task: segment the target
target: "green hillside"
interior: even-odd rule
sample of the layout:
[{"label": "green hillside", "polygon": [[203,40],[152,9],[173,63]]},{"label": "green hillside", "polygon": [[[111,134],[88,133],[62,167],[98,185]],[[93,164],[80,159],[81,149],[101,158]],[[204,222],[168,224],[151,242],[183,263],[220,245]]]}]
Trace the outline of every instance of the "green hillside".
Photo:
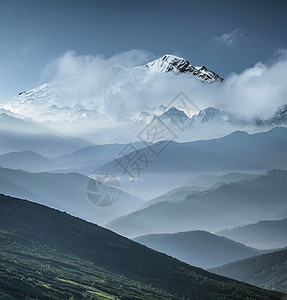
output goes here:
[{"label": "green hillside", "polygon": [[134,299],[256,299],[281,299],[283,295],[276,292],[267,291],[219,276],[183,263],[164,254],[159,253],[93,224],[38,204],[0,195],[0,237],[1,241],[0,270],[0,297],[7,299]]},{"label": "green hillside", "polygon": [[287,249],[278,251],[243,260],[233,263],[232,263],[216,268],[210,270],[215,273],[242,281],[264,288],[269,289],[274,289],[280,291],[287,292]]}]

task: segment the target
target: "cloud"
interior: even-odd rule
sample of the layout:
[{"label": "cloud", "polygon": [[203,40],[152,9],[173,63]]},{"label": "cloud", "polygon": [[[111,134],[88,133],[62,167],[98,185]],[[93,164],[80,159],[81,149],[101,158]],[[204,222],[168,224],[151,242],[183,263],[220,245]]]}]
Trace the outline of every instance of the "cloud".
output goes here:
[{"label": "cloud", "polygon": [[[72,106],[78,103],[83,104],[86,108],[96,110],[112,119],[115,125],[135,117],[142,111],[150,111],[161,104],[166,105],[178,94],[182,91],[201,109],[211,106],[221,108],[247,118],[259,117],[264,118],[270,117],[280,105],[287,103],[287,84],[286,80],[287,60],[286,51],[281,49],[274,60],[266,65],[260,62],[238,74],[232,74],[226,78],[223,84],[203,84],[198,80],[185,74],[175,76],[172,74],[164,73],[148,76],[144,68],[130,68],[146,63],[153,55],[145,51],[135,50],[117,54],[109,58],[102,56],[78,55],[74,52],[70,51],[48,64],[42,75],[49,78],[54,88],[60,87],[58,97],[55,101],[58,106],[62,107],[66,105]],[[45,105],[52,105],[47,100]]]},{"label": "cloud", "polygon": [[[228,111],[238,116],[250,119],[259,117],[265,119],[273,115],[280,106],[287,103],[287,83],[286,79],[287,61],[287,50],[281,49],[274,54],[271,60],[266,63],[260,62],[240,73],[234,73],[229,75],[222,84],[202,84],[201,81],[188,74],[175,75],[170,73],[151,74],[144,68],[139,67],[152,59],[153,55],[145,51],[135,50],[117,54],[111,57],[106,57],[99,55],[79,55],[73,51],[69,51],[49,63],[43,71],[42,75],[49,83],[33,90],[27,94],[27,101],[16,102],[9,100],[3,100],[2,107],[40,122],[51,121],[44,124],[57,131],[85,137],[94,141],[106,142],[116,137],[123,137],[133,140],[137,140],[137,134],[143,130],[143,124],[132,122],[142,111],[152,113],[161,105],[167,106],[179,93],[184,92],[199,109],[214,107]],[[194,133],[193,139],[208,138],[223,135],[214,127],[205,137],[201,136],[202,132]],[[192,138],[188,133],[182,138],[188,140]],[[33,97],[37,101],[30,101]]]},{"label": "cloud", "polygon": [[286,79],[287,61],[287,56],[283,56],[271,65],[261,63],[257,63],[254,67],[250,68],[239,74],[232,74],[226,81],[224,85],[224,92],[225,104],[230,110],[249,117],[254,117],[258,116],[264,118],[271,116],[278,107],[287,103],[287,83]]},{"label": "cloud", "polygon": [[238,45],[240,41],[241,41],[246,38],[245,34],[245,30],[241,28],[240,28],[231,32],[222,34],[221,36],[218,36],[213,39],[214,42],[219,45],[224,45],[228,47],[234,47]]},{"label": "cloud", "polygon": [[54,81],[76,76],[83,75],[100,73],[100,71],[104,71],[114,66],[131,67],[137,66],[145,63],[150,60],[153,56],[152,54],[146,51],[142,50],[132,50],[116,54],[109,58],[106,58],[102,55],[79,55],[74,51],[68,51],[64,54],[58,58],[47,64],[41,75],[42,80]]},{"label": "cloud", "polygon": [[287,49],[281,48],[279,49],[278,49],[274,52],[273,57],[272,63],[273,61],[273,63],[284,59],[287,59]]}]

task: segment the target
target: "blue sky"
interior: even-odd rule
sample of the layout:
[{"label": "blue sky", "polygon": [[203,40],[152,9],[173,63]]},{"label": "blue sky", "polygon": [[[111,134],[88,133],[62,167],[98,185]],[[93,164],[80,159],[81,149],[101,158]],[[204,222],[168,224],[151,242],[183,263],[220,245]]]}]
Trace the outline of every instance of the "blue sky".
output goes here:
[{"label": "blue sky", "polygon": [[151,57],[156,58],[164,54],[169,53],[185,57],[194,65],[204,65],[213,70],[224,77],[233,72],[240,72],[260,61],[267,63],[275,59],[275,55],[278,50],[287,48],[287,37],[286,33],[287,25],[287,1],[281,0],[266,1],[262,0],[221,1],[217,0],[186,1],[182,0],[175,1],[121,0],[84,1],[62,0],[0,0],[0,97],[9,97],[40,84],[44,81],[42,74],[47,64],[71,50],[80,55],[102,55],[107,58],[116,54],[134,49],[140,49],[149,52]]}]

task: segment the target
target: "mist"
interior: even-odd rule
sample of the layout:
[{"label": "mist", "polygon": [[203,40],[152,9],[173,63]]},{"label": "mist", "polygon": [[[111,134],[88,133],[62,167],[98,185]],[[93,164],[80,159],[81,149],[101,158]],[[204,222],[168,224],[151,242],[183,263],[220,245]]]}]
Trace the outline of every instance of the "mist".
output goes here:
[{"label": "mist", "polygon": [[88,94],[94,93],[96,96],[88,101],[87,105],[95,108],[101,112],[113,116],[117,119],[134,117],[142,110],[148,111],[162,104],[167,105],[176,95],[182,91],[195,102],[200,109],[213,106],[227,110],[247,118],[259,117],[264,118],[271,116],[278,107],[286,103],[287,88],[286,75],[287,60],[286,51],[281,50],[279,55],[269,63],[258,62],[255,66],[249,68],[239,74],[235,73],[229,75],[222,84],[211,84],[203,85],[196,79],[185,74],[176,75],[165,73],[147,76],[145,71],[139,68],[131,69],[131,68],[142,65],[150,60],[153,55],[148,52],[140,50],[132,50],[107,58],[100,56],[82,56],[70,51],[48,65],[41,76],[54,82],[75,78],[71,92],[75,95]]},{"label": "mist", "polygon": [[[157,113],[160,105],[168,106],[177,95],[182,92],[199,108],[193,112],[195,114],[208,107],[215,107],[231,113],[239,118],[250,120],[257,118],[267,119],[282,105],[286,103],[287,86],[285,76],[287,64],[286,50],[281,50],[267,63],[259,62],[255,65],[238,74],[234,73],[228,76],[223,83],[204,84],[192,75],[184,73],[175,75],[171,73],[157,72],[150,72],[143,66],[154,58],[152,53],[142,50],[131,50],[107,58],[101,55],[79,55],[73,51],[68,51],[58,58],[48,63],[42,72],[41,77],[43,85],[11,99],[3,100],[0,106],[16,116],[29,122],[33,120],[41,124],[41,128],[76,136],[83,137],[97,143],[108,143],[112,141],[118,141],[137,140],[136,136],[146,125],[136,121],[141,112],[147,112],[151,115]],[[187,132],[188,138],[182,136],[180,140],[195,140],[199,138],[210,138],[209,127],[206,134],[203,129],[197,134]],[[234,131],[234,127],[213,128],[215,137],[220,137]],[[247,128],[236,128],[253,132],[251,127]]]}]

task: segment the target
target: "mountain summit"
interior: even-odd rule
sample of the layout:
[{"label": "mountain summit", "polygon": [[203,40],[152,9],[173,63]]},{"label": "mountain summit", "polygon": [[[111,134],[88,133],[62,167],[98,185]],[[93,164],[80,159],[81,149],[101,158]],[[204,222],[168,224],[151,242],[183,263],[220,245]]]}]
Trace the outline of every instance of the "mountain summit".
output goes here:
[{"label": "mountain summit", "polygon": [[224,79],[212,71],[208,70],[205,66],[198,67],[191,65],[188,61],[183,58],[172,55],[167,54],[162,57],[144,65],[144,69],[145,68],[152,73],[157,73],[164,72],[166,73],[171,72],[175,74],[185,73],[189,73],[194,76],[198,78],[203,82],[209,83],[214,82],[222,82]]}]

